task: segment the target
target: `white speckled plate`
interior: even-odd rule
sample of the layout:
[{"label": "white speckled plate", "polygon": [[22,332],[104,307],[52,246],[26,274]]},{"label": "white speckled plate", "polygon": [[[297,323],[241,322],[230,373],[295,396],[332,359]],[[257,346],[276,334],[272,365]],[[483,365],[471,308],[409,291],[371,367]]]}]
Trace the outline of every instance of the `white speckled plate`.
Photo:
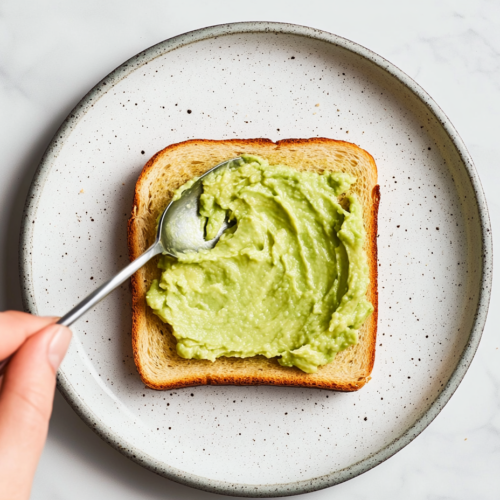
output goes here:
[{"label": "white speckled plate", "polygon": [[379,331],[373,380],[357,393],[270,387],[204,387],[162,392],[149,391],[140,381],[132,361],[130,293],[125,285],[74,326],[74,339],[59,374],[59,387],[83,419],[111,444],[136,461],[166,477],[207,490],[247,496],[278,496],[315,490],[347,480],[382,462],[407,444],[428,425],[451,396],[468,368],[479,341],[488,308],[492,262],[490,229],[485,201],[471,158],[446,116],[419,86],[390,63],[365,48],[331,34],[303,27],[270,23],[243,23],[207,28],[168,40],[132,58],[99,83],[72,112],[49,147],[35,178],[27,204],[21,249],[25,299],[28,310],[43,315],[60,315],[127,263],[126,228],[135,182],[146,160],[166,145],[192,138],[304,138],[320,136],[352,141],[371,153],[377,161],[381,190],[379,225]]}]

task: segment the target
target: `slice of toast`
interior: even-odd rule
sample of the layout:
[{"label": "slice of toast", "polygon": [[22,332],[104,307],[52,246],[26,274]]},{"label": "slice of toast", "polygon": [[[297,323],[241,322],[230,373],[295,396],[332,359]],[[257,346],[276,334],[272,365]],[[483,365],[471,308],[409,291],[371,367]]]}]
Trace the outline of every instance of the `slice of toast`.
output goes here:
[{"label": "slice of toast", "polygon": [[227,140],[191,140],[169,146],[152,157],[144,167],[136,185],[132,213],[128,225],[128,242],[131,260],[135,259],[155,241],[157,219],[171,199],[175,190],[192,178],[201,174],[221,162],[245,153],[259,156],[268,160],[270,164],[282,164],[293,168],[321,173],[326,170],[346,172],[354,175],[358,180],[349,191],[355,193],[362,204],[366,236],[365,244],[370,270],[370,285],[366,296],[375,308],[360,330],[358,344],[338,353],[333,362],[319,368],[316,374],[307,374],[296,368],[282,367],[275,358],[268,359],[263,356],[240,358],[220,357],[215,362],[181,358],[176,351],[176,340],[169,325],[161,321],[146,304],[145,297],[153,279],[159,279],[158,257],[153,259],[132,277],[132,339],[135,364],[144,383],[154,389],[169,389],[200,385],[273,385],[311,387],[344,391],[357,391],[369,380],[375,357],[378,303],[377,286],[377,220],[380,195],[377,183],[377,168],[372,156],[354,144],[323,138],[282,140],[275,143],[267,139]]}]

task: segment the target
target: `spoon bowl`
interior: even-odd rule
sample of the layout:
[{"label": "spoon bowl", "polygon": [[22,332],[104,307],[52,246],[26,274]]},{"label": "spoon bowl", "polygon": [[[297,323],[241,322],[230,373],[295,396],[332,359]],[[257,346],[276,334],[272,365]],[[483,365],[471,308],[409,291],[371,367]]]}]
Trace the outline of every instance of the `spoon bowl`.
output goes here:
[{"label": "spoon bowl", "polygon": [[158,223],[157,241],[161,243],[164,253],[176,257],[180,254],[188,252],[196,252],[202,249],[210,249],[214,247],[226,229],[235,223],[225,220],[215,238],[206,241],[203,225],[203,217],[199,215],[200,197],[203,191],[202,180],[211,173],[217,170],[239,166],[242,158],[238,157],[219,164],[202,175],[189,187],[182,192],[180,197],[172,200],[163,213]]}]

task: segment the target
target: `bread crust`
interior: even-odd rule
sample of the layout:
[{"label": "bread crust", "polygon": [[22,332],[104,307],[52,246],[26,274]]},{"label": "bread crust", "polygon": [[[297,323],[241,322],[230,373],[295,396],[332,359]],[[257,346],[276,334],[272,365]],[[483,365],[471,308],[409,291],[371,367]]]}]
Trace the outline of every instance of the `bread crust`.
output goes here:
[{"label": "bread crust", "polygon": [[[353,152],[365,162],[374,181],[370,190],[369,214],[364,213],[366,236],[365,246],[368,256],[370,276],[370,285],[367,296],[375,309],[363,326],[364,333],[358,345],[363,343],[362,370],[351,374],[347,373],[340,376],[320,376],[326,367],[320,367],[317,374],[306,374],[295,368],[281,367],[274,358],[269,360],[260,355],[250,358],[219,358],[214,362],[202,360],[185,360],[172,351],[171,346],[166,354],[170,359],[155,377],[147,365],[151,361],[145,353],[144,343],[151,327],[153,313],[146,310],[145,295],[149,285],[146,281],[144,267],[131,278],[132,298],[132,344],[134,361],[142,381],[152,389],[163,390],[202,385],[264,385],[319,388],[340,391],[357,391],[370,379],[375,359],[378,312],[378,292],[377,247],[378,212],[380,200],[380,188],[377,182],[377,168],[373,157],[366,151],[351,143],[325,138],[297,139],[287,139],[274,142],[268,139],[258,138],[254,139],[241,139],[217,140],[195,139],[173,144],[155,154],[144,166],[136,184],[131,216],[128,222],[128,243],[130,260],[134,260],[146,250],[144,231],[140,217],[145,203],[144,190],[160,161],[172,155],[198,149],[208,151],[223,149],[237,150],[266,157],[265,151],[281,149],[306,154],[308,148],[346,149]],[[161,336],[170,335],[175,342],[171,333],[166,333],[160,328]],[[188,363],[187,369],[178,367],[183,363]],[[221,162],[240,153],[233,153]],[[206,165],[206,170],[217,163]],[[190,177],[200,174],[192,171]],[[162,169],[167,172],[171,164]],[[225,365],[221,371],[219,364]],[[158,358],[157,363],[164,362]],[[358,346],[352,346],[347,351]]]}]

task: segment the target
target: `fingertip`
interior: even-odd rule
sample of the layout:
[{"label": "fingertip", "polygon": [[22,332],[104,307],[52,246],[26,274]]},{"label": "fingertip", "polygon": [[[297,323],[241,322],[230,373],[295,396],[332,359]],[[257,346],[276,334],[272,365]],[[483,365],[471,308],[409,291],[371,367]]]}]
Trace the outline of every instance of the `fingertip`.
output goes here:
[{"label": "fingertip", "polygon": [[8,335],[2,335],[2,341],[0,344],[0,360],[6,358],[11,355],[16,351],[31,337],[46,327],[56,322],[57,318],[51,316],[47,317],[36,316],[19,311],[5,311],[0,313],[0,332],[8,333]]}]

